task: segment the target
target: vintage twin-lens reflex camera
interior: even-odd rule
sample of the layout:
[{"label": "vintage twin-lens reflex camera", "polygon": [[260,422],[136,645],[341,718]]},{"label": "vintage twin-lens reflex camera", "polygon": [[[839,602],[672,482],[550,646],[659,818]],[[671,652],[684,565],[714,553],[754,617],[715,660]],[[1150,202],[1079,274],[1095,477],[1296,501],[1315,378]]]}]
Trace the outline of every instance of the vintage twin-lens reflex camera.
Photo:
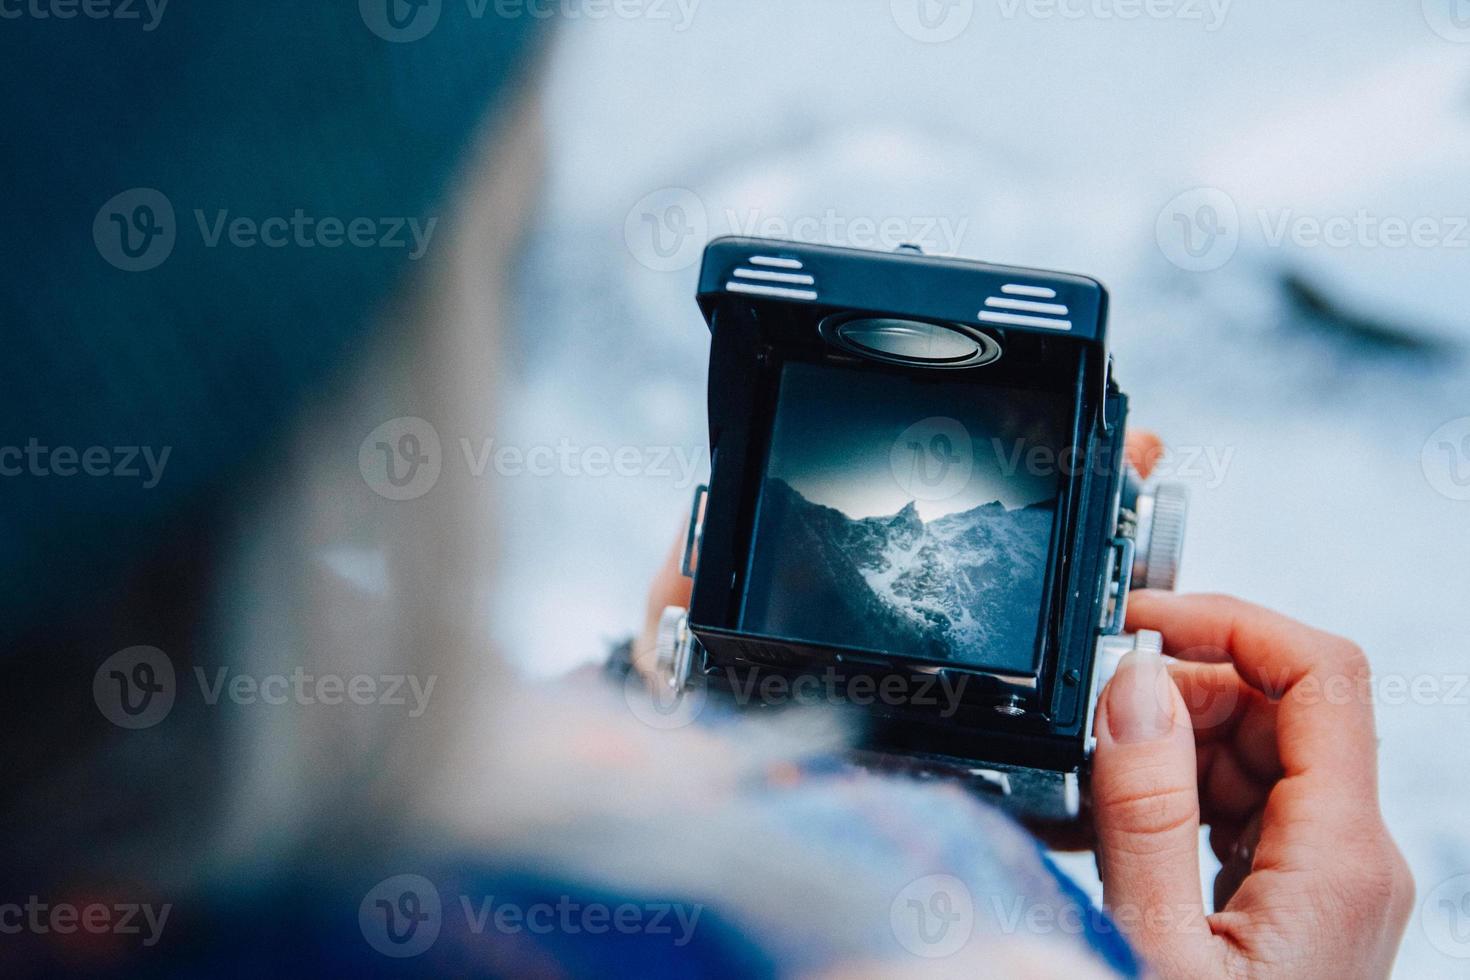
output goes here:
[{"label": "vintage twin-lens reflex camera", "polygon": [[1156,633],[1122,634],[1129,588],[1172,588],[1181,549],[1187,497],[1176,485],[1141,486],[1123,452],[1127,401],[1114,380],[1105,335],[1107,292],[1089,277],[926,256],[909,245],[888,253],[745,238],[721,238],[706,249],[697,296],[712,335],[708,392],[711,480],[695,494],[683,571],[694,578],[691,608],[665,610],[657,646],[657,681],[674,697],[725,697],[747,708],[770,708],[796,691],[826,691],[836,702],[862,705],[867,723],[856,757],[865,764],[963,780],[1021,816],[1039,821],[1070,821],[1081,813],[1097,695],[1123,653],[1162,642]]}]

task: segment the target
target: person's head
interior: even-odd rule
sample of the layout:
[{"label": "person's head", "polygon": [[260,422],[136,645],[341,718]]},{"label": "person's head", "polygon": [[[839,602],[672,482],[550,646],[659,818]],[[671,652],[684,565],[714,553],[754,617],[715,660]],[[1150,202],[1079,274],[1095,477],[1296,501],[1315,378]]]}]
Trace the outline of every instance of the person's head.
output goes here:
[{"label": "person's head", "polygon": [[[532,17],[475,19],[450,8],[419,37],[374,16],[374,5],[265,2],[248,5],[167,5],[147,27],[84,18],[9,22],[0,44],[11,99],[0,163],[8,183],[0,309],[8,346],[0,391],[0,632],[7,676],[7,825],[25,828],[7,854],[8,876],[190,872],[212,829],[277,814],[316,820],[351,784],[374,798],[363,771],[341,771],[347,746],[369,744],[383,760],[391,749],[373,735],[385,713],[305,711],[297,693],[279,711],[229,685],[279,676],[433,674],[432,659],[474,646],[465,611],[475,596],[433,586],[454,576],[464,590],[481,585],[488,549],[483,486],[465,487],[448,474],[434,492],[410,504],[373,482],[368,435],[397,416],[421,418],[450,432],[491,405],[504,281],[537,175],[533,81],[542,23]],[[158,651],[174,674],[166,718],[113,717],[138,675],[139,646]],[[364,609],[397,630],[357,636],[343,620]]]}]

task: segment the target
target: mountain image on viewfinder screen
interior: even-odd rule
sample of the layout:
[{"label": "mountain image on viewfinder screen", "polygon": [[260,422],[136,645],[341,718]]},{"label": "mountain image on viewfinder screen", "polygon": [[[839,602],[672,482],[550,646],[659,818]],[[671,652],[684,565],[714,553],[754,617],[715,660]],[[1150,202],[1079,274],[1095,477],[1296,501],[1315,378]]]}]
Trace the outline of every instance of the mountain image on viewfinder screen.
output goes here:
[{"label": "mountain image on viewfinder screen", "polygon": [[793,363],[785,366],[757,518],[741,627],[755,634],[1028,674],[1033,668],[1060,481],[1058,463],[1068,401],[1056,393]]}]

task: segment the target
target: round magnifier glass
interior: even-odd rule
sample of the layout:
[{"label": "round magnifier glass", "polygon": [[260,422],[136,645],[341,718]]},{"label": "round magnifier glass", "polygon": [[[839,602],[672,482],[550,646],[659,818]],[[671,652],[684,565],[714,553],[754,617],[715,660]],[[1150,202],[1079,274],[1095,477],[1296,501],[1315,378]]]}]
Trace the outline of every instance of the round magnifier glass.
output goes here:
[{"label": "round magnifier glass", "polygon": [[825,340],[853,353],[884,362],[934,368],[973,367],[993,362],[1002,354],[999,344],[987,334],[954,325],[890,317],[863,317],[840,316],[824,319],[819,327]]}]

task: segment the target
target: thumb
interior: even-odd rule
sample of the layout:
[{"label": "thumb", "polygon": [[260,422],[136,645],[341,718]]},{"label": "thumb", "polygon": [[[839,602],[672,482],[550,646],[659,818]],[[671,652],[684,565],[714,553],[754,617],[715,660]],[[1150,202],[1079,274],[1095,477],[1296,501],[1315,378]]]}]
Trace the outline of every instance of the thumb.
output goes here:
[{"label": "thumb", "polygon": [[1210,931],[1204,917],[1199,865],[1200,808],[1197,788],[1195,742],[1187,710],[1158,650],[1137,650],[1126,655],[1099,700],[1091,788],[1105,906],[1143,955],[1167,975],[1193,973]]}]

